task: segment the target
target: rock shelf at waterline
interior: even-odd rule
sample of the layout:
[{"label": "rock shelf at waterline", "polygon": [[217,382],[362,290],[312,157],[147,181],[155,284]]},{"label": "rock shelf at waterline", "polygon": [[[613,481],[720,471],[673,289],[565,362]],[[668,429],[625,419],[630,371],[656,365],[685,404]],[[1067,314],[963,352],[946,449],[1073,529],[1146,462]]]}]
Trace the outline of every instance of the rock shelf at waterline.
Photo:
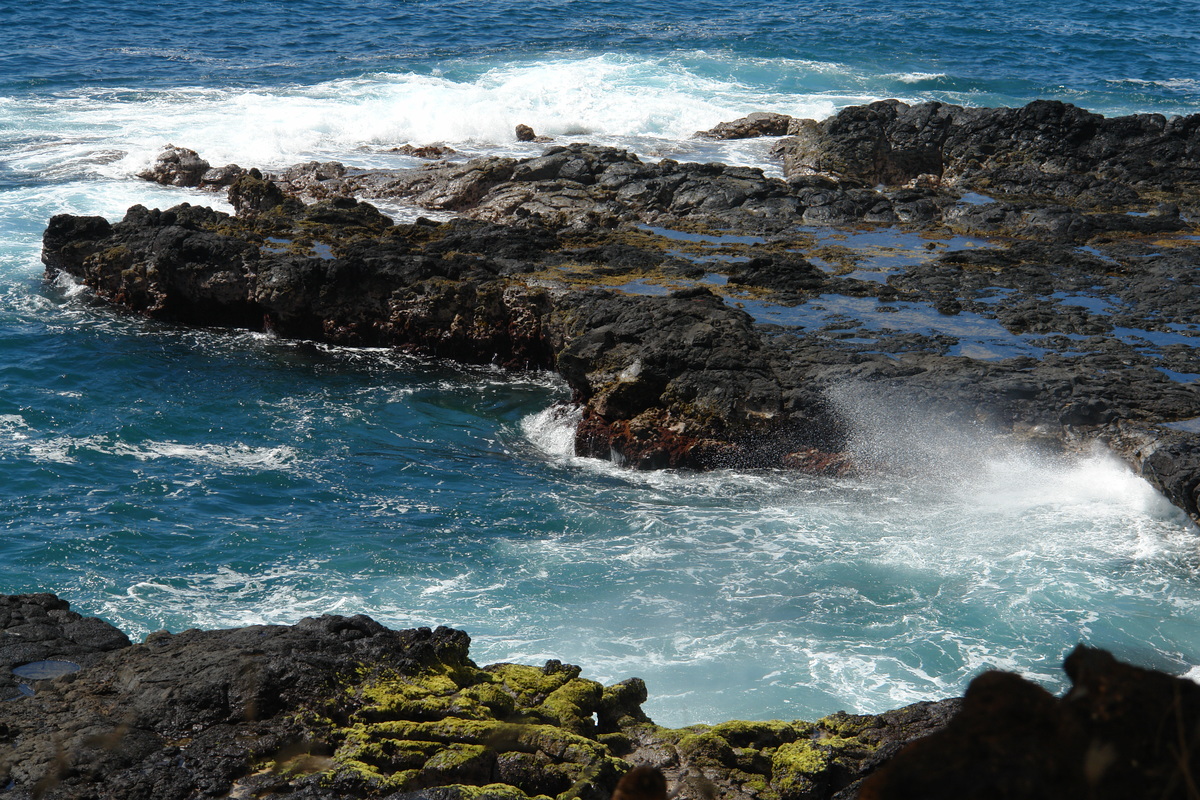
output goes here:
[{"label": "rock shelf at waterline", "polygon": [[[934,427],[967,425],[1060,451],[1108,447],[1194,519],[1200,519],[1200,337],[1200,231],[1200,115],[1167,120],[1154,114],[1107,119],[1069,105],[1039,101],[1017,110],[887,102],[848,108],[826,121],[792,120],[777,145],[787,179],[720,164],[648,163],[625,151],[583,144],[552,147],[531,160],[490,157],[403,170],[361,171],[336,163],[308,163],[273,176],[231,165],[213,171],[197,154],[171,147],[146,177],[168,184],[226,186],[237,216],[185,204],[162,212],[134,206],[118,224],[96,217],[55,216],[43,236],[47,276],[71,275],[104,299],[154,318],[194,325],[242,327],[351,346],[392,346],[468,362],[555,370],[565,378],[581,413],[575,451],[641,468],[778,467],[833,474],[892,467],[881,452],[854,440],[865,416],[877,437],[902,440]],[[363,199],[425,208],[451,219],[397,224]]]},{"label": "rock shelf at waterline", "polygon": [[[637,677],[606,686],[581,676],[581,668],[552,660],[541,666],[501,663],[478,667],[469,657],[470,637],[447,627],[392,631],[366,616],[305,618],[293,626],[265,625],[214,631],[156,632],[139,645],[100,619],[82,617],[54,594],[0,595],[0,780],[11,798],[180,798],[204,795],[230,797],[530,800],[550,797],[607,800],[621,776],[639,764],[662,771],[672,796],[685,800],[809,800],[869,798],[1183,797],[1198,762],[1190,741],[1200,721],[1200,687],[1188,680],[1121,664],[1105,651],[1078,646],[1064,665],[1074,687],[1061,699],[1012,673],[987,671],[972,681],[964,698],[920,703],[875,715],[832,714],[817,721],[735,721],[670,729],[658,726],[641,711],[649,688]],[[45,672],[25,669],[31,662],[71,666]]]}]

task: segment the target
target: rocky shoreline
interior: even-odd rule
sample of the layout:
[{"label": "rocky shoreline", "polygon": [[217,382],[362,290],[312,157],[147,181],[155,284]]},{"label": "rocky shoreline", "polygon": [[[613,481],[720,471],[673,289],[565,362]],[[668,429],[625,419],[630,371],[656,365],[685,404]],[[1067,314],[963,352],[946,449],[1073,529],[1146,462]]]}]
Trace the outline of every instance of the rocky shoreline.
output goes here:
[{"label": "rocky shoreline", "polygon": [[877,715],[833,714],[817,721],[728,722],[669,730],[656,725],[641,711],[648,689],[637,677],[604,687],[567,664],[478,666],[470,660],[468,634],[447,628],[392,631],[365,616],[307,618],[294,625],[151,634],[139,645],[100,619],[82,617],[54,594],[0,596],[0,783],[7,798],[223,798],[443,800],[606,799],[633,766],[651,767],[664,774],[671,796],[685,800],[801,800],[871,798],[1193,797],[1200,721],[1200,685],[1122,664],[1103,651],[1078,647],[1064,665],[1074,687],[1061,699],[1011,673],[987,672],[973,680],[964,699],[922,703]]},{"label": "rocky shoreline", "polygon": [[[49,278],[68,273],[105,300],[154,318],[195,325],[240,327],[346,345],[398,347],[466,362],[554,370],[566,380],[580,415],[576,451],[642,468],[791,468],[836,475],[880,466],[854,445],[862,415],[884,409],[1066,452],[1103,447],[1115,453],[1194,520],[1200,520],[1200,323],[1200,230],[1200,115],[1169,120],[1153,115],[1107,119],[1063,103],[1038,101],[1018,110],[886,102],[845,109],[826,121],[747,118],[701,134],[716,137],[775,133],[786,178],[719,164],[645,163],[627,152],[584,144],[552,146],[539,158],[436,161],[418,169],[360,171],[335,163],[302,163],[275,177],[234,165],[213,169],[193,152],[170,147],[146,177],[162,183],[227,189],[236,217],[186,204],[164,211],[133,207],[122,222],[62,215],[51,219],[42,250]],[[396,225],[367,200],[405,201],[455,218]]]},{"label": "rocky shoreline", "polygon": [[[703,133],[707,136],[775,135],[785,178],[718,164],[649,163],[610,147],[553,144],[537,159],[482,158],[386,172],[309,162],[274,176],[232,165],[214,169],[193,152],[171,147],[146,178],[228,192],[235,216],[183,203],[165,211],[136,206],[117,224],[98,217],[54,216],[43,238],[47,278],[70,275],[104,301],[155,319],[191,325],[245,328],[341,345],[393,347],[464,362],[556,371],[570,387],[577,453],[644,468],[770,468],[839,475],[878,469],[924,469],[892,459],[931,430],[962,429],[1060,454],[1106,448],[1200,522],[1200,229],[1200,116],[1104,118],[1059,102],[993,110],[887,102],[846,109],[825,122],[751,117]],[[1075,689],[1059,699],[1011,674],[988,673],[973,682],[965,697],[871,716],[835,714],[820,721],[658,728],[640,710],[647,688],[635,679],[604,688],[565,664],[475,666],[466,634],[446,629],[393,632],[364,617],[307,619],[296,625],[154,635],[137,646],[102,621],[81,619],[50,594],[0,602],[7,668],[49,661],[83,667],[59,678],[0,678],[3,781],[12,797],[465,798],[606,797],[631,764],[661,768],[677,798],[1195,797],[1200,691],[1192,682],[1119,664],[1104,652],[1079,648],[1065,664]],[[396,224],[367,201],[406,202],[453,219]]]}]

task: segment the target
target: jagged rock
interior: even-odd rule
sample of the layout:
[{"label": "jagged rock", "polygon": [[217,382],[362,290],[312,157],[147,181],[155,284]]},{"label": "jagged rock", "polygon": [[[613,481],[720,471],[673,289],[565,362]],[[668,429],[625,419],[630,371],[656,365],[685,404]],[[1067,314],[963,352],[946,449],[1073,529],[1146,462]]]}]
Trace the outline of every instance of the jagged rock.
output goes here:
[{"label": "jagged rock", "polygon": [[154,166],[138,174],[140,178],[166,185],[189,187],[200,186],[211,165],[199,156],[196,151],[168,144],[157,157]]},{"label": "jagged rock", "polygon": [[936,176],[942,185],[970,188],[990,194],[1047,198],[1082,208],[1120,208],[1137,202],[1144,191],[1169,191],[1187,195],[1194,205],[1200,181],[1200,115],[1170,119],[1151,114],[1106,118],[1058,101],[1036,101],[1022,108],[967,108],[935,102],[912,106],[893,100],[846,108],[826,121],[798,120],[791,129],[792,139],[782,146],[786,175],[816,173],[873,184],[900,185],[924,175]]},{"label": "jagged rock", "polygon": [[365,616],[307,618],[292,626],[257,626],[217,631],[157,632],[137,646],[100,620],[82,619],[53,595],[0,596],[0,655],[11,656],[7,640],[40,634],[38,657],[78,660],[81,669],[53,680],[36,681],[36,690],[0,704],[0,782],[15,800],[30,798],[128,800],[214,796],[333,800],[337,798],[503,798],[520,800],[549,795],[605,800],[636,763],[659,769],[656,787],[669,778],[673,797],[690,800],[711,796],[779,798],[794,796],[797,785],[816,787],[820,799],[871,771],[903,744],[942,726],[957,702],[925,703],[877,716],[836,714],[816,722],[734,722],[674,730],[658,727],[641,711],[647,689],[637,678],[606,687],[580,676],[581,668],[551,660],[541,667],[499,663],[480,668],[469,659],[469,637],[449,628],[392,631]]},{"label": "jagged rock", "polygon": [[[70,272],[105,298],[163,320],[243,326],[352,345],[396,346],[466,361],[555,369],[565,376],[582,413],[577,451],[642,467],[783,466],[836,475],[852,471],[842,418],[827,396],[849,385],[931,409],[966,426],[982,424],[1068,450],[1107,443],[1192,517],[1199,462],[1188,436],[1161,426],[1200,417],[1198,349],[1189,345],[1197,313],[1197,250],[1186,236],[1191,168],[1184,121],[1164,122],[1162,147],[1181,156],[1181,168],[1137,166],[1135,155],[1162,149],[1116,133],[1158,130],[1154,119],[1107,120],[1057,103],[993,110],[889,102],[846,110],[825,123],[792,122],[797,137],[810,136],[840,175],[794,174],[786,181],[719,164],[645,163],[629,152],[584,144],[551,147],[533,159],[485,158],[405,170],[359,171],[312,161],[270,181],[251,169],[229,189],[237,220],[184,206],[160,213],[135,208],[123,223],[56,217],[45,235],[47,275]],[[955,335],[889,329],[859,312],[805,331],[776,332],[729,306],[744,300],[820,309],[827,296],[877,300],[876,311],[950,316],[1037,357],[968,356]],[[926,254],[876,277],[855,267],[866,249],[798,242],[797,225],[852,225],[864,220],[923,232]],[[400,199],[466,217],[448,225],[395,226],[355,196]],[[963,197],[978,176],[1025,175],[1031,167],[1052,199]],[[738,233],[716,265],[701,246],[646,233],[648,226]],[[1156,189],[1149,210],[1118,213],[1095,204],[1122,202],[1126,177],[1146,186],[1183,186],[1179,195]],[[1004,242],[940,254],[944,228],[1005,235]],[[631,297],[599,287],[649,280],[694,287],[669,297]],[[724,275],[723,299],[696,285],[711,269]],[[305,208],[295,196],[328,198]]]},{"label": "jagged rock", "polygon": [[753,112],[745,117],[729,122],[723,122],[706,131],[698,131],[694,137],[718,140],[740,139],[767,136],[783,136],[788,134],[793,118],[788,115],[771,112]]},{"label": "jagged rock", "polygon": [[267,213],[290,202],[293,209],[298,205],[297,201],[288,195],[273,181],[262,177],[256,169],[239,176],[228,189],[228,200],[239,216],[253,216]]},{"label": "jagged rock", "polygon": [[0,680],[0,702],[17,699],[37,685],[36,680],[19,678],[12,670],[26,664],[61,659],[74,666],[85,667],[94,664],[105,653],[131,645],[128,639],[121,631],[94,616],[86,618],[70,610],[68,602],[51,594],[0,595]]},{"label": "jagged rock", "polygon": [[279,183],[288,187],[289,192],[311,199],[318,199],[330,196],[330,182],[347,175],[347,168],[339,162],[319,162],[313,161],[291,166],[279,178]]},{"label": "jagged rock", "polygon": [[803,449],[836,449],[844,436],[839,421],[818,396],[807,396],[801,403],[786,394],[774,363],[777,353],[763,342],[746,313],[730,308],[708,290],[698,288],[655,301],[594,293],[576,299],[568,313],[566,344],[557,355],[557,367],[586,409],[576,437],[576,451],[582,455],[616,458],[639,468],[779,465],[788,453]]}]

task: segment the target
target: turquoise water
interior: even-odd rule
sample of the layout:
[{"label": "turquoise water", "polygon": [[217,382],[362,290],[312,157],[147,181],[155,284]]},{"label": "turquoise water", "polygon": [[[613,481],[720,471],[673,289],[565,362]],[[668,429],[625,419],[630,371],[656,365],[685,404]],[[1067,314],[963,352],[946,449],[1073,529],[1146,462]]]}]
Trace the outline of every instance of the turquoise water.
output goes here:
[{"label": "turquoise water", "polygon": [[[292,621],[309,614],[366,612],[393,626],[455,624],[473,634],[475,660],[572,660],[599,681],[640,675],[650,683],[654,719],[671,725],[728,718],[813,717],[838,709],[875,710],[956,693],[983,667],[1015,668],[1057,689],[1059,659],[1081,639],[1181,675],[1200,664],[1200,562],[1195,528],[1138,480],[1104,457],[1058,462],[1004,446],[982,431],[948,431],[923,408],[897,410],[850,386],[835,399],[857,423],[859,453],[887,467],[873,480],[814,479],[779,473],[639,474],[571,455],[566,391],[552,376],[471,369],[384,352],[335,349],[255,335],[160,326],[95,305],[77,286],[43,284],[38,249],[47,218],[62,211],[119,218],[133,202],[162,208],[184,200],[224,207],[214,196],[150,186],[133,178],[167,141],[196,148],[212,162],[271,168],[320,157],[368,167],[417,163],[386,151],[399,144],[444,141],[465,154],[539,152],[509,140],[517,121],[556,136],[618,144],[650,158],[718,159],[776,169],[765,142],[693,143],[690,133],[759,108],[820,117],[850,103],[890,96],[995,105],[1056,96],[1105,112],[1187,112],[1197,106],[1197,41],[1188,7],[1011,3],[1001,12],[944,3],[811,3],[795,10],[762,3],[353,3],[253,2],[171,3],[146,15],[143,4],[76,2],[4,10],[11,41],[0,52],[0,591],[52,590],[140,637],[156,629]],[[416,212],[395,204],[386,209],[403,220]]]}]

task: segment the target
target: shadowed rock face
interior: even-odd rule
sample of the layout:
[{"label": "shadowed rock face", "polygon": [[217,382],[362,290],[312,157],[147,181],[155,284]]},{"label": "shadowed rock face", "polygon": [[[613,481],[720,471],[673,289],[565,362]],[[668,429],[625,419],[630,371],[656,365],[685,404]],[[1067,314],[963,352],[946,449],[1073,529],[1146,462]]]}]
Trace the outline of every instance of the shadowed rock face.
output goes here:
[{"label": "shadowed rock face", "polygon": [[867,781],[859,796],[863,800],[976,797],[980,799],[1089,797],[1094,798],[1195,798],[1195,776],[1200,768],[1200,687],[1193,682],[1122,664],[1105,651],[1079,646],[1067,659],[1064,667],[1074,686],[1063,698],[1055,698],[1037,686],[1009,673],[988,672],[972,681],[960,712],[944,729],[910,745]]},{"label": "shadowed rock face", "polygon": [[[47,269],[74,275],[106,299],[156,318],[187,323],[244,327],[356,346],[394,346],[473,363],[495,363],[514,368],[558,368],[585,409],[586,423],[579,435],[580,453],[617,457],[641,467],[776,466],[793,451],[829,450],[840,444],[837,422],[819,396],[781,372],[782,354],[763,340],[748,316],[705,290],[668,297],[634,297],[603,292],[544,288],[523,276],[578,255],[546,229],[516,229],[481,223],[393,226],[368,204],[333,199],[305,207],[280,204],[273,211],[236,218],[187,205],[161,212],[135,207],[115,226],[99,218],[54,217],[45,235]],[[621,249],[585,257],[620,263],[630,255]]]}]

